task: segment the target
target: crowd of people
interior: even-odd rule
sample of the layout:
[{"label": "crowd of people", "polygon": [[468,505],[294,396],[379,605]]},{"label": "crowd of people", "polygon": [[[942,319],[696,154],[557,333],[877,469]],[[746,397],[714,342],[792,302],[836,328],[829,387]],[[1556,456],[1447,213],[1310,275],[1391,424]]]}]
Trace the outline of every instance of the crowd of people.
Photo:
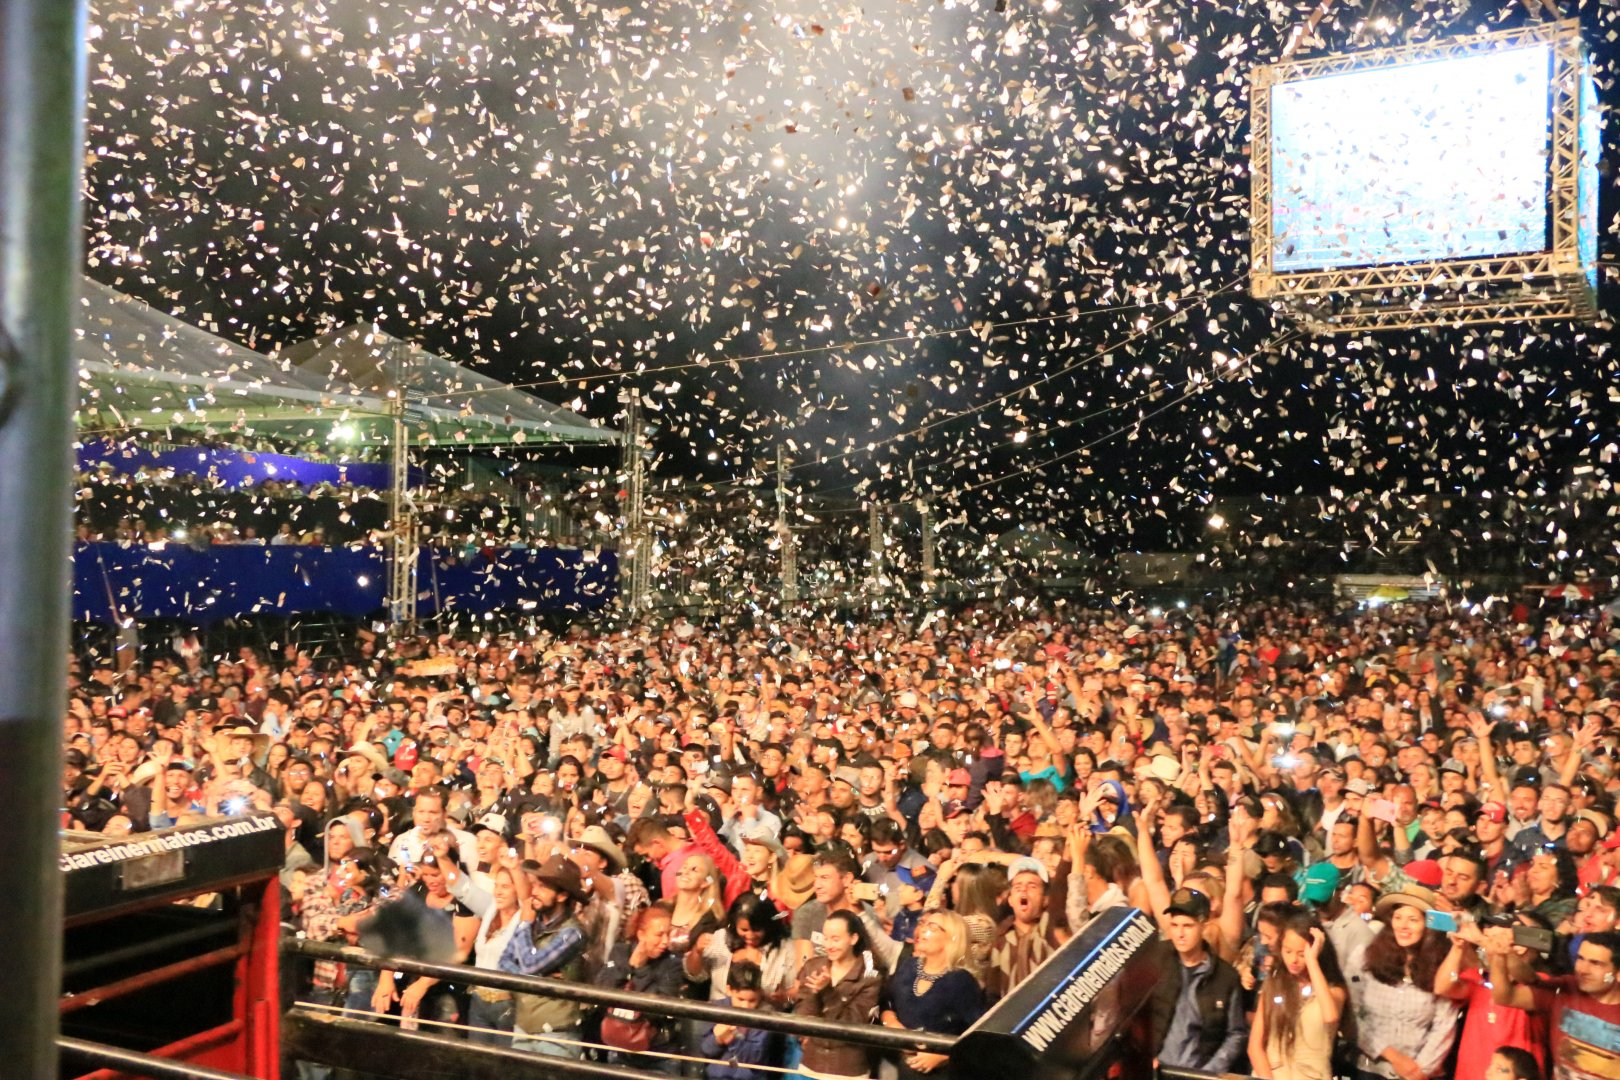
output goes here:
[{"label": "crowd of people", "polygon": [[[1103,910],[1134,906],[1157,920],[1159,977],[1144,1012],[1159,1065],[1278,1078],[1608,1080],[1620,1075],[1620,652],[1620,631],[1601,616],[1431,604],[1360,608],[1275,599],[1159,613],[1000,605],[851,621],[825,616],[786,625],[729,620],[609,631],[583,625],[550,637],[427,640],[324,662],[296,651],[209,658],[199,653],[123,673],[90,664],[74,668],[63,783],[66,827],[120,835],[258,807],[284,824],[289,930],[315,940],[361,943],[380,910],[407,904],[462,964],[843,1021],[959,1035]],[[881,1055],[852,1044],[580,1006],[572,1001],[317,963],[299,994],[326,1007],[537,1054],[602,1059],[715,1079],[914,1077],[941,1069],[941,1054]]]},{"label": "crowd of people", "polygon": [[[388,491],[360,485],[267,480],[251,487],[232,488],[212,479],[165,470],[131,473],[83,471],[75,476],[75,530],[78,543],[111,542],[152,546],[185,545],[200,549],[226,544],[330,547],[385,544],[391,536]],[[595,504],[583,493],[577,498],[558,496],[555,513],[540,509],[539,499],[518,500],[441,484],[412,488],[419,505],[422,542],[469,555],[485,549],[597,545],[605,542],[612,519],[598,519]]]}]

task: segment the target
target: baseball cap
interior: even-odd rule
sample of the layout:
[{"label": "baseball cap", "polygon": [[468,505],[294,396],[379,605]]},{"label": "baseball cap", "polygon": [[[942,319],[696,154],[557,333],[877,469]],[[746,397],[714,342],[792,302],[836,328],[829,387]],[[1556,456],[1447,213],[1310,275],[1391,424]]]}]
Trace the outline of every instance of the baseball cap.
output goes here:
[{"label": "baseball cap", "polygon": [[1454,758],[1449,758],[1441,766],[1441,772],[1451,772],[1466,776],[1467,768],[1460,760]]},{"label": "baseball cap", "polygon": [[475,834],[480,831],[491,831],[503,836],[507,834],[509,826],[507,819],[499,813],[491,812],[481,817],[472,825],[471,830]]},{"label": "baseball cap", "polygon": [[1336,893],[1341,875],[1339,869],[1333,863],[1324,861],[1312,864],[1306,870],[1300,893],[1301,900],[1311,904],[1323,904],[1329,902]]},{"label": "baseball cap", "polygon": [[1013,861],[1008,868],[1008,880],[1010,881],[1016,878],[1019,874],[1028,872],[1037,875],[1043,883],[1049,883],[1049,872],[1044,863],[1030,856],[1023,856]]},{"label": "baseball cap", "polygon": [[1192,888],[1181,888],[1172,893],[1170,905],[1165,909],[1165,915],[1180,914],[1199,920],[1207,920],[1211,912],[1210,900],[1202,893]]},{"label": "baseball cap", "polygon": [[1574,815],[1575,820],[1584,820],[1591,824],[1596,831],[1599,839],[1607,838],[1611,827],[1609,819],[1604,815],[1596,811],[1588,809],[1579,811]]},{"label": "baseball cap", "polygon": [[839,766],[833,773],[832,782],[843,782],[854,788],[859,788],[859,771],[851,766]]},{"label": "baseball cap", "polygon": [[946,782],[948,786],[970,786],[972,782],[972,777],[968,770],[964,768],[956,768],[949,773]]},{"label": "baseball cap", "polygon": [[1407,877],[1416,882],[1431,889],[1438,889],[1442,881],[1442,871],[1438,862],[1432,859],[1414,860],[1403,868]]},{"label": "baseball cap", "polygon": [[1346,792],[1350,794],[1365,796],[1370,793],[1372,789],[1370,783],[1362,778],[1358,777],[1347,781]]},{"label": "baseball cap", "polygon": [[1507,812],[1505,805],[1499,802],[1487,802],[1481,806],[1478,817],[1498,823],[1506,822]]}]

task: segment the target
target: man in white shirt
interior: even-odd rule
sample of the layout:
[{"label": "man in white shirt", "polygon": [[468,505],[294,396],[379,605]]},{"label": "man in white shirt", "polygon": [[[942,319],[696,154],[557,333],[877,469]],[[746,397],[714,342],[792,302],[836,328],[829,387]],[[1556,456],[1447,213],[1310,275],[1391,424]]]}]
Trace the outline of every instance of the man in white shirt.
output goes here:
[{"label": "man in white shirt", "polygon": [[430,840],[437,835],[448,834],[453,840],[455,851],[463,867],[470,868],[477,866],[477,855],[475,839],[471,834],[448,825],[445,814],[446,792],[441,787],[431,787],[419,792],[413,803],[413,827],[396,837],[389,850],[389,859],[400,865],[416,865],[431,851]]}]

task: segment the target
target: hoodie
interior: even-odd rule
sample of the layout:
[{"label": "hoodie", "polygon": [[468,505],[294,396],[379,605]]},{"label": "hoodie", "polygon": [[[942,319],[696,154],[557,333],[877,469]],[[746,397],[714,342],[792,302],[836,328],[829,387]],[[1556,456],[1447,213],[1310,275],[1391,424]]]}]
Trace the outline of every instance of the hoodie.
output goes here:
[{"label": "hoodie", "polygon": [[1121,782],[1110,780],[1102,781],[1104,787],[1111,788],[1118,802],[1118,815],[1113,822],[1106,821],[1100,810],[1094,813],[1090,831],[1097,834],[1105,833],[1118,826],[1130,831],[1134,827],[1131,818],[1131,804]]},{"label": "hoodie", "polygon": [[335,827],[342,826],[348,829],[355,850],[368,848],[365,837],[360,827],[353,818],[346,815],[329,821],[322,831],[322,842],[320,846],[321,865],[324,870],[330,869],[330,861],[327,853],[328,847],[325,841],[328,833]]}]

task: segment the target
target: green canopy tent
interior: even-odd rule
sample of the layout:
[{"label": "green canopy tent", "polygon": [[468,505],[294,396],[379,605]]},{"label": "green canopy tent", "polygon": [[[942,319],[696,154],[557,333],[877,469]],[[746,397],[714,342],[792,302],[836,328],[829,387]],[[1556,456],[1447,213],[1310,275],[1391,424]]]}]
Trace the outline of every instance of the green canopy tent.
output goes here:
[{"label": "green canopy tent", "polygon": [[353,324],[282,350],[278,359],[291,364],[300,377],[340,391],[358,400],[386,401],[397,385],[405,388],[414,440],[418,446],[458,446],[555,443],[613,443],[620,440],[617,432],[601,427],[571,411],[544,401],[365,324]]},{"label": "green canopy tent", "polygon": [[187,430],[229,441],[234,436],[261,434],[295,440],[386,445],[391,437],[390,397],[396,365],[408,390],[408,424],[417,448],[562,443],[616,444],[619,433],[371,327],[352,325],[268,355],[243,347],[86,277],[82,282],[73,346],[80,379],[79,428],[82,436],[119,435],[138,430]]},{"label": "green canopy tent", "polygon": [[334,393],[294,367],[227,340],[90,279],[83,278],[72,344],[80,382],[78,423],[81,434],[121,435],[132,430],[177,428],[226,436],[249,428],[298,434],[307,427],[312,435],[364,413],[385,414],[385,402],[359,395]]}]

